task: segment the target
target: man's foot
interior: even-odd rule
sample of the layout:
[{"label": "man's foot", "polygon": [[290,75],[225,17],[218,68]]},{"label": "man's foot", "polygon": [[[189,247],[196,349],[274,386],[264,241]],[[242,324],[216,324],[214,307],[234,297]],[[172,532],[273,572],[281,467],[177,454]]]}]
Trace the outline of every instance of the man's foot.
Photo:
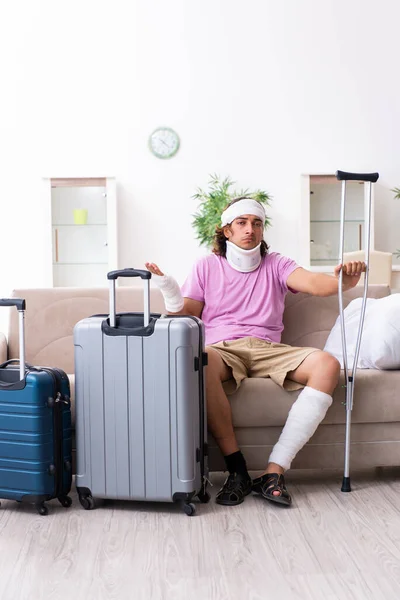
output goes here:
[{"label": "man's foot", "polygon": [[291,497],[286,488],[284,477],[282,474],[272,473],[267,473],[253,480],[252,491],[260,495],[267,500],[287,506],[291,505],[292,501]]},{"label": "man's foot", "polygon": [[237,473],[231,473],[225,481],[223,486],[216,496],[216,502],[222,505],[232,506],[240,504],[244,501],[244,498],[252,491],[252,481],[249,475],[245,475]]}]

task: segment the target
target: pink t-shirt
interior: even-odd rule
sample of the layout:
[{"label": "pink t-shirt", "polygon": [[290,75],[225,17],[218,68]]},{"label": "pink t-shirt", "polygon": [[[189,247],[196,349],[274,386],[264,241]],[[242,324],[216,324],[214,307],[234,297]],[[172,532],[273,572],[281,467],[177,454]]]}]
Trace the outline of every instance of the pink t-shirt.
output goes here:
[{"label": "pink t-shirt", "polygon": [[250,336],[280,343],[283,324],[284,299],[288,289],[286,282],[288,277],[299,265],[294,261],[277,253],[272,253],[264,256],[259,267],[254,272],[242,273],[232,268],[224,257],[211,254],[197,261],[181,289],[183,296],[205,303],[201,317],[205,326],[206,344],[210,345],[222,341],[232,340]]}]

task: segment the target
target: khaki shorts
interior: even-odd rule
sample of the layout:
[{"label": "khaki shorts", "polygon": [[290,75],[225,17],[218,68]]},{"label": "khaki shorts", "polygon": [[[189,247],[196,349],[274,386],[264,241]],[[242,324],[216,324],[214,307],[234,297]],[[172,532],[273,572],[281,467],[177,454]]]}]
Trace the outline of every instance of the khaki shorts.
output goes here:
[{"label": "khaki shorts", "polygon": [[297,347],[268,341],[253,337],[246,337],[236,340],[219,342],[210,346],[218,352],[223,360],[232,370],[232,376],[236,383],[237,390],[242,380],[248,377],[259,377],[270,378],[276,383],[288,391],[292,391],[300,389],[305,386],[287,378],[287,373],[294,370],[312,353],[319,350],[317,348],[305,347]]}]

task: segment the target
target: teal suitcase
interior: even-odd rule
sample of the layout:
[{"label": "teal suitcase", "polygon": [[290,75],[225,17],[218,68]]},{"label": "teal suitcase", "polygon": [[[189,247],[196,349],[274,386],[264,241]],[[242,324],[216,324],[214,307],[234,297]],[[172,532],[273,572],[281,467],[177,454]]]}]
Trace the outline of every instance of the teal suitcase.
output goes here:
[{"label": "teal suitcase", "polygon": [[68,494],[71,488],[72,476],[72,451],[71,428],[70,387],[67,375],[60,369],[29,366],[25,362],[24,324],[25,301],[20,299],[0,299],[0,306],[17,306],[20,318],[20,360],[9,360],[0,365],[0,498],[33,504],[41,516],[49,513],[45,501],[57,498],[63,506],[68,507],[72,504]]}]

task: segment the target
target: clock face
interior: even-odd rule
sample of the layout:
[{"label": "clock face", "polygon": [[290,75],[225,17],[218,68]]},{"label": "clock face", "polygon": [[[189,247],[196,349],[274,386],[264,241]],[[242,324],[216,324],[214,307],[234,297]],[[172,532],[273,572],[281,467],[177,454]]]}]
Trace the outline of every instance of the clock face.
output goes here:
[{"label": "clock face", "polygon": [[166,127],[162,127],[157,129],[150,135],[149,142],[150,149],[155,156],[162,159],[170,158],[175,155],[179,148],[180,143],[178,134],[172,129]]}]

